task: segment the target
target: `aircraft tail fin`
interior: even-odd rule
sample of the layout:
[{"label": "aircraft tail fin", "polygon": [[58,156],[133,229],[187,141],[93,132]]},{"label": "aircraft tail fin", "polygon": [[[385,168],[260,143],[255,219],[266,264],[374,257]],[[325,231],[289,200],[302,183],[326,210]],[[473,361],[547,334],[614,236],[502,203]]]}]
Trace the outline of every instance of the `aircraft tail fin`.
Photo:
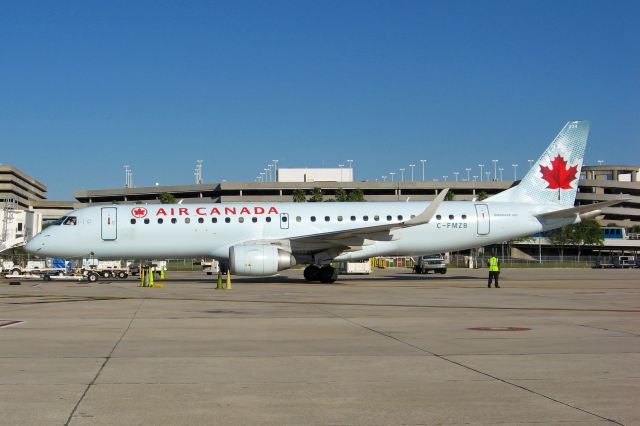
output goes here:
[{"label": "aircraft tail fin", "polygon": [[561,207],[573,206],[574,204],[590,126],[590,121],[570,121],[564,127],[538,160],[533,165],[518,185],[486,199],[487,201],[508,202],[516,202],[536,204],[549,204]]}]

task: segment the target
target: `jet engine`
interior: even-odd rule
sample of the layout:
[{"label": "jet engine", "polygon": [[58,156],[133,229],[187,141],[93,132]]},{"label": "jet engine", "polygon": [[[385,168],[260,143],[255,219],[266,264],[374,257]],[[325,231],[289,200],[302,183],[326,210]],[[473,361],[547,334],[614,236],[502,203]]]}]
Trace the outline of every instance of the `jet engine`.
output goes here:
[{"label": "jet engine", "polygon": [[230,247],[229,252],[231,274],[261,276],[272,275],[281,270],[289,268],[296,264],[296,260],[292,254],[273,245],[267,244],[244,244]]}]

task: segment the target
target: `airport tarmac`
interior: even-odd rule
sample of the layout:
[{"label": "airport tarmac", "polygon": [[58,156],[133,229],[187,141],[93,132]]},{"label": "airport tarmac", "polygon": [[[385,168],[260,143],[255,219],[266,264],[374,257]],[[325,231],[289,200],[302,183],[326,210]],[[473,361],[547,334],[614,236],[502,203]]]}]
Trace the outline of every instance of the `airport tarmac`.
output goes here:
[{"label": "airport tarmac", "polygon": [[164,288],[139,288],[134,280],[91,283],[24,281],[19,286],[0,281],[0,425],[144,425],[249,424],[272,425],[529,424],[640,424],[640,270],[526,269],[503,270],[500,289],[486,287],[486,270],[451,269],[447,275],[415,275],[404,269],[377,270],[370,276],[341,276],[336,284],[305,283],[301,270],[286,271],[279,277],[234,279],[232,290],[216,290],[214,280],[201,273],[171,273]]}]

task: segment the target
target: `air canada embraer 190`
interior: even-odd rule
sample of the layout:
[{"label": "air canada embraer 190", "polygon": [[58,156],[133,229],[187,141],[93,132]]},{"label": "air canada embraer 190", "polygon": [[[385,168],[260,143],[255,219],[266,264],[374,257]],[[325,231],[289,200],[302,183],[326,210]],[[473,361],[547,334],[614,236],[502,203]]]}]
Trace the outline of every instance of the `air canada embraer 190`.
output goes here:
[{"label": "air canada embraer 190", "polygon": [[568,225],[601,214],[600,209],[624,201],[618,200],[573,207],[590,125],[589,121],[572,121],[567,123],[518,185],[481,201],[444,201],[448,189],[444,189],[430,202],[277,203],[189,204],[168,204],[93,206],[77,210],[48,227],[27,243],[27,251],[38,256],[118,258],[136,259],[213,257],[228,266],[232,274],[255,276],[273,275],[298,263],[309,264],[303,272],[308,281],[334,282],[338,276],[329,262],[357,260],[386,255],[419,255],[474,248]]}]

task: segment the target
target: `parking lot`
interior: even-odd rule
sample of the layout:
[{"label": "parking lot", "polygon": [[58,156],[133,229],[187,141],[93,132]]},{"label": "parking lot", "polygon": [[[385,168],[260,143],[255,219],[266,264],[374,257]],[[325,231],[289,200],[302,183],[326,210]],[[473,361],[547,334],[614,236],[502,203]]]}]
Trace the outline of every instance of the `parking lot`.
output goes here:
[{"label": "parking lot", "polygon": [[486,270],[450,269],[446,275],[415,275],[407,269],[385,269],[368,276],[341,276],[336,284],[306,283],[297,269],[273,278],[234,278],[232,290],[217,290],[213,279],[201,273],[172,273],[161,288],[142,288],[132,279],[91,283],[24,281],[19,286],[0,279],[0,424],[104,425],[121,424],[308,424],[320,425],[423,424],[640,424],[640,372],[640,270],[542,269],[504,269],[500,289],[486,288]]}]

